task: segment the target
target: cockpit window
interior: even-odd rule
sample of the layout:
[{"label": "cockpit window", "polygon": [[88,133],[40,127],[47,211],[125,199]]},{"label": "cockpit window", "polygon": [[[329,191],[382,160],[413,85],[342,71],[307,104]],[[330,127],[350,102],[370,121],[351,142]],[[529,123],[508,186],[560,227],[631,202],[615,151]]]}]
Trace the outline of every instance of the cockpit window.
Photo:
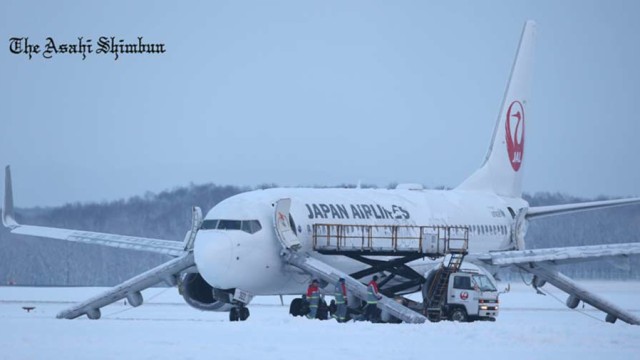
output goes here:
[{"label": "cockpit window", "polygon": [[259,221],[257,220],[244,220],[246,221],[242,221],[242,231],[246,232],[250,234],[253,234],[261,230],[261,225]]},{"label": "cockpit window", "polygon": [[261,230],[261,223],[257,220],[233,220],[214,219],[210,220],[204,220],[201,226],[200,230],[210,230],[214,229],[223,230],[240,230],[248,233],[253,234]]},{"label": "cockpit window", "polygon": [[222,230],[240,230],[241,228],[241,221],[237,220],[219,220],[218,224],[217,229]]},{"label": "cockpit window", "polygon": [[203,230],[217,229],[216,228],[219,220],[215,219],[216,220],[205,220],[203,221],[200,229]]}]

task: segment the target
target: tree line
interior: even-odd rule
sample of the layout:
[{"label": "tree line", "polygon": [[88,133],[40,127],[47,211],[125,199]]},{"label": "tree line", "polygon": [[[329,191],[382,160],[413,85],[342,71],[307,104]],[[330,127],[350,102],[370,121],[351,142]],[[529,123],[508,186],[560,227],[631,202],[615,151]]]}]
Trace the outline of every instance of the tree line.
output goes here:
[{"label": "tree line", "polygon": [[[223,186],[212,184],[192,185],[115,201],[96,203],[73,203],[58,207],[16,209],[16,216],[19,223],[182,241],[191,221],[191,206],[200,206],[205,212],[226,198],[252,189],[247,187]],[[54,240],[12,235],[3,227],[0,231],[0,282],[7,284],[53,286],[108,286],[117,284],[135,275],[167,261],[167,256],[144,252],[119,249]],[[600,210],[539,219],[530,222],[526,239],[527,248],[538,248],[630,242],[640,242],[640,206],[629,206],[619,208]],[[640,279],[640,256],[634,256],[620,260],[594,261],[564,266],[560,269],[569,276],[577,278],[612,279]],[[525,195],[525,199],[533,206],[600,200],[605,198],[589,199],[547,192]],[[266,188],[276,186],[269,183],[258,188]]]}]

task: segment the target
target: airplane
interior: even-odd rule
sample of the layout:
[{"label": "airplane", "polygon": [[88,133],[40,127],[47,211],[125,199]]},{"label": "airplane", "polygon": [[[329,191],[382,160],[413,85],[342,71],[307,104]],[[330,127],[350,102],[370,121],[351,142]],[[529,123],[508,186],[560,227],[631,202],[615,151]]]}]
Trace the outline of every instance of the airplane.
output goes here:
[{"label": "airplane", "polygon": [[[273,295],[298,295],[304,293],[311,278],[319,278],[331,294],[332,282],[343,276],[354,295],[362,299],[366,294],[365,282],[375,274],[382,275],[381,292],[386,295],[377,306],[406,322],[424,322],[425,317],[414,311],[408,311],[390,297],[423,290],[426,274],[447,254],[439,248],[442,244],[438,232],[463,231],[465,240],[465,260],[488,274],[504,268],[527,272],[533,276],[532,286],[538,289],[549,283],[567,293],[567,306],[574,308],[582,301],[606,313],[606,321],[612,323],[619,319],[629,324],[640,325],[640,319],[632,313],[613,304],[575,282],[557,270],[556,265],[640,254],[640,243],[634,243],[531,249],[525,247],[526,222],[545,217],[604,208],[640,204],[640,198],[632,198],[548,206],[530,206],[522,197],[522,181],[525,159],[526,124],[529,120],[529,91],[536,24],[532,21],[526,21],[488,150],[481,166],[458,186],[450,190],[428,190],[416,184],[400,184],[394,189],[298,188],[278,188],[250,191],[233,196],[217,204],[203,217],[200,208],[193,207],[192,224],[183,241],[176,241],[18,224],[15,217],[10,167],[6,166],[3,223],[14,234],[55,239],[171,255],[171,260],[132,278],[96,296],[59,313],[58,318],[72,319],[85,315],[90,319],[100,319],[102,307],[125,298],[134,307],[143,304],[141,291],[162,282],[178,287],[187,304],[202,311],[228,311],[232,320],[246,320],[249,316],[248,306],[254,296]],[[399,247],[409,238],[419,240],[418,247],[404,251]],[[391,242],[386,248],[372,245],[384,233]],[[424,250],[429,246],[436,246],[434,251]]]}]

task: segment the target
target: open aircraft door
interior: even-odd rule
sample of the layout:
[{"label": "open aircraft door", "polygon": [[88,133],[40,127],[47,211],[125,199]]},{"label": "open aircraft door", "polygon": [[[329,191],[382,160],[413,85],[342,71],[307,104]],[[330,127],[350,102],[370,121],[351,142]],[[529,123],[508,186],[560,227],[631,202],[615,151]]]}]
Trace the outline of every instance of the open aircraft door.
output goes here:
[{"label": "open aircraft door", "polygon": [[274,226],[276,234],[283,247],[286,249],[296,250],[300,248],[301,244],[297,236],[292,228],[290,216],[289,212],[290,212],[291,199],[286,198],[278,200],[275,205],[274,222]]},{"label": "open aircraft door", "polygon": [[523,208],[518,211],[512,224],[511,235],[511,242],[515,249],[520,250],[525,250],[525,240],[524,240],[527,230],[528,225],[526,217],[528,209],[527,208]]}]

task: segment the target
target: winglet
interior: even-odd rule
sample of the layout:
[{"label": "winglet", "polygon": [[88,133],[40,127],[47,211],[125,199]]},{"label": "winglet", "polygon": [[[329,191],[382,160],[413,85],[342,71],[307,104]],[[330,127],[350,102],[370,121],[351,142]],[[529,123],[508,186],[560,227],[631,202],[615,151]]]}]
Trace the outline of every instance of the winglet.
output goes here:
[{"label": "winglet", "polygon": [[2,222],[4,226],[13,229],[20,225],[15,221],[14,213],[13,196],[12,187],[10,166],[6,166],[5,171],[5,184],[4,205],[2,211]]}]

